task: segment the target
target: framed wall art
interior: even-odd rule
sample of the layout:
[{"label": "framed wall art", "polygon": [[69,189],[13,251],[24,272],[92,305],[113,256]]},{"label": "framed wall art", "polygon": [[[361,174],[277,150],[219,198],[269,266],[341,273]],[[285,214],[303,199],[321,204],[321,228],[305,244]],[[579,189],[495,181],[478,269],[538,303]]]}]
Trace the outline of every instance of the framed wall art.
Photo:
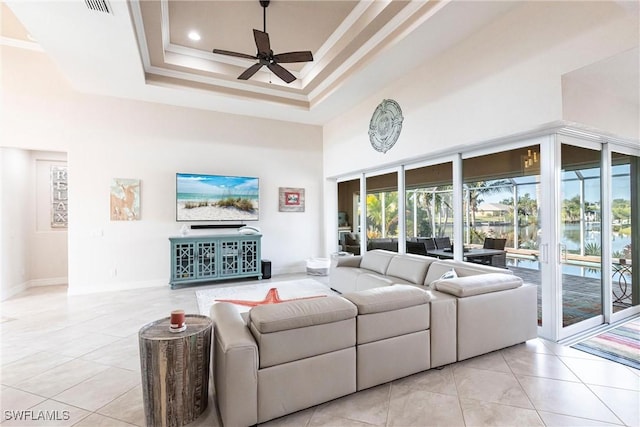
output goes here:
[{"label": "framed wall art", "polygon": [[50,179],[51,177],[51,200],[52,204],[51,215],[51,228],[68,228],[68,173],[66,165],[55,165],[51,167]]},{"label": "framed wall art", "polygon": [[279,187],[279,212],[305,212],[305,188],[299,188]]},{"label": "framed wall art", "polygon": [[110,219],[113,221],[132,221],[140,219],[140,179],[125,179],[113,178],[110,189]]}]

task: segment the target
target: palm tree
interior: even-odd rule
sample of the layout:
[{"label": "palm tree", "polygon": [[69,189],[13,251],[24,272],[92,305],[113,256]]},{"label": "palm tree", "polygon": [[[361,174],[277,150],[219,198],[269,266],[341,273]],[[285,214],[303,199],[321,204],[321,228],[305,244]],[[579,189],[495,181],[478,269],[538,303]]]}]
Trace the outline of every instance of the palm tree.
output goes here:
[{"label": "palm tree", "polygon": [[529,193],[525,193],[524,196],[519,197],[517,205],[518,212],[518,216],[525,216],[524,226],[529,224],[529,217],[537,217],[537,211],[538,207],[537,205],[537,201],[530,197]]},{"label": "palm tree", "polygon": [[379,193],[374,194],[367,194],[366,201],[366,209],[367,225],[366,223],[367,237],[369,238],[373,238],[381,236],[381,231],[382,213],[381,202]]},{"label": "palm tree", "polygon": [[509,182],[505,180],[495,180],[491,181],[478,181],[468,186],[469,198],[469,208],[471,211],[471,222],[470,226],[474,226],[476,222],[476,214],[478,205],[484,201],[483,196],[498,194],[503,191],[505,186],[509,185]]},{"label": "palm tree", "polygon": [[580,220],[580,216],[581,206],[580,197],[581,196],[577,195],[572,198],[563,200],[562,205],[562,220],[566,222],[576,222]]}]

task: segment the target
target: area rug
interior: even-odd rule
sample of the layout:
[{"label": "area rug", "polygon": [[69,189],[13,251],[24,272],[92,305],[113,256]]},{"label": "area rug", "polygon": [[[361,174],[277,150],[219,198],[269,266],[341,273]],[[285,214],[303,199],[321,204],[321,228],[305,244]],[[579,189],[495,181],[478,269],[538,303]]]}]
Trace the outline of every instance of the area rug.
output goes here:
[{"label": "area rug", "polygon": [[576,344],[571,347],[604,358],[635,368],[640,370],[640,319],[636,319]]},{"label": "area rug", "polygon": [[267,281],[252,285],[243,285],[224,287],[218,287],[196,291],[196,295],[200,314],[209,315],[211,305],[222,300],[234,300],[238,303],[235,304],[239,312],[245,312],[249,310],[253,304],[251,302],[272,303],[281,300],[299,299],[313,297],[320,297],[330,295],[337,295],[329,287],[313,279],[303,279],[284,281]]}]

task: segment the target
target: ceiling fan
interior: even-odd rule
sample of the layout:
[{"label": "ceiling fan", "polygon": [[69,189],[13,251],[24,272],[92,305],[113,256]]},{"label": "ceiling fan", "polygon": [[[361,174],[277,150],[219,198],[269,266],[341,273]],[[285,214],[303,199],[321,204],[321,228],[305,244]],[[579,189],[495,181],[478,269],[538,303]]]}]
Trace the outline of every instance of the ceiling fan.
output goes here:
[{"label": "ceiling fan", "polygon": [[246,69],[237,79],[247,80],[253,76],[261,67],[266,66],[278,77],[288,84],[296,80],[296,77],[279,64],[284,63],[306,62],[313,61],[313,57],[311,51],[300,51],[283,53],[274,55],[273,50],[271,50],[269,36],[266,30],[266,8],[269,6],[270,0],[260,0],[259,2],[263,9],[263,21],[264,31],[253,29],[254,37],[257,49],[256,56],[218,49],[213,49],[213,53],[243,58],[250,59],[257,59],[259,62]]}]

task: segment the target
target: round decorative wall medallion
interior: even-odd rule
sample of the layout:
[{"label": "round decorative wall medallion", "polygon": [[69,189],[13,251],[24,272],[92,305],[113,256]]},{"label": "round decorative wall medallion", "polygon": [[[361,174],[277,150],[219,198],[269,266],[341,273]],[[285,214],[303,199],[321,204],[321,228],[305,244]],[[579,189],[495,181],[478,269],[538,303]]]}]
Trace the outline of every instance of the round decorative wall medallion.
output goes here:
[{"label": "round decorative wall medallion", "polygon": [[397,102],[389,99],[385,99],[378,105],[371,118],[369,129],[369,135],[371,146],[377,151],[385,153],[394,146],[401,132],[403,119],[401,108]]}]

